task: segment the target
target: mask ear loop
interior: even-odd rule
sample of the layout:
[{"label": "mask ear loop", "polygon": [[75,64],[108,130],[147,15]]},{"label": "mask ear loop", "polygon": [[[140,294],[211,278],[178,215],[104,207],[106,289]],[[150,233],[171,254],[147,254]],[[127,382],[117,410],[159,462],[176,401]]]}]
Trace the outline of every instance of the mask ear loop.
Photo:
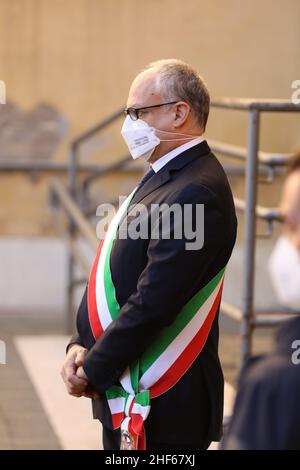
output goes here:
[{"label": "mask ear loop", "polygon": [[157,136],[160,140],[162,142],[183,141],[181,140],[191,140],[202,136],[197,135],[193,135],[181,133],[179,133],[168,131],[161,130],[157,128],[152,127],[152,129],[159,132],[172,134],[174,135],[178,135],[187,136],[183,138],[165,139],[161,139],[161,138]]},{"label": "mask ear loop", "polygon": [[179,138],[175,139],[161,139],[159,138],[161,142],[170,142],[179,141],[188,140],[192,140],[197,137],[199,136],[196,136],[194,137]]},{"label": "mask ear loop", "polygon": [[176,132],[161,130],[157,128],[153,127],[151,128],[153,129],[160,132],[165,133],[173,134],[176,135],[180,135],[185,136],[191,138],[202,137],[198,135],[194,135]]}]

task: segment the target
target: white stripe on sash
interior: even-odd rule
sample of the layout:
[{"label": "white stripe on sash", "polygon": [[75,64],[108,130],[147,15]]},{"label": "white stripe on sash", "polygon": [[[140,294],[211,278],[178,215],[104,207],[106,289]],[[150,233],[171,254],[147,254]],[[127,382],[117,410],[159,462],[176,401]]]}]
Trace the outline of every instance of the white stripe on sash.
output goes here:
[{"label": "white stripe on sash", "polygon": [[119,380],[125,391],[131,395],[135,395],[135,393],[132,386],[130,372],[130,370],[128,366],[125,371],[123,373]]},{"label": "white stripe on sash", "polygon": [[125,398],[123,397],[118,397],[116,398],[112,398],[108,400],[110,409],[112,414],[116,414],[119,413],[124,412],[125,400]]},{"label": "white stripe on sash", "polygon": [[145,406],[139,404],[135,402],[133,406],[132,411],[133,414],[137,414],[141,415],[144,421],[145,421],[150,411],[150,407],[149,405]]},{"label": "white stripe on sash", "polygon": [[115,228],[117,224],[117,212],[109,225],[103,244],[98,264],[96,276],[96,298],[98,314],[101,325],[104,330],[108,327],[112,320],[108,306],[106,298],[105,289],[104,272],[104,268],[105,262],[111,239],[114,233]]},{"label": "white stripe on sash", "polygon": [[125,415],[128,416],[129,416],[129,413],[131,405],[135,397],[133,396],[135,395],[129,395],[127,399],[126,405],[125,408]]},{"label": "white stripe on sash", "polygon": [[108,327],[112,320],[110,312],[108,306],[105,291],[104,270],[105,262],[108,252],[111,240],[114,237],[117,230],[118,224],[123,214],[127,208],[128,202],[130,202],[132,195],[136,191],[134,190],[122,204],[117,212],[114,216],[110,223],[106,234],[104,240],[98,264],[96,275],[96,299],[98,315],[101,324],[104,331]]}]

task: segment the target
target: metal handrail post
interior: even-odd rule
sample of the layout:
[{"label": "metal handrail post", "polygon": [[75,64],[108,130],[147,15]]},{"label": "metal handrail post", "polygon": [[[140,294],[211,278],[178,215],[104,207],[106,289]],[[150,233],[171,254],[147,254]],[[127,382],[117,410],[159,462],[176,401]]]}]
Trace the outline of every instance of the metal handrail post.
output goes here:
[{"label": "metal handrail post", "polygon": [[69,158],[69,162],[68,183],[68,188],[70,193],[72,197],[75,197],[76,191],[76,184],[77,160],[77,145],[71,145],[70,147]]},{"label": "metal handrail post", "polygon": [[[67,295],[66,318],[66,334],[72,334],[74,314],[74,298],[75,264],[72,253],[70,247],[68,247],[67,254]],[[71,196],[74,200],[76,196],[77,172],[77,146],[72,144],[70,148],[69,161],[68,188]],[[69,216],[67,227],[68,235],[71,240],[74,240],[76,229],[74,222]]]},{"label": "metal handrail post", "polygon": [[259,136],[259,111],[254,109],[249,111],[248,120],[248,153],[246,165],[246,178],[245,197],[246,201],[245,216],[245,238],[244,263],[245,269],[243,279],[242,314],[241,333],[241,369],[251,354],[252,344],[252,322],[254,307],[254,279],[255,257],[256,225],[256,210],[257,188],[257,174],[258,158]]},{"label": "metal handrail post", "polygon": [[74,279],[75,273],[75,263],[70,248],[68,248],[67,253],[67,296],[66,321],[65,330],[68,335],[73,333],[74,323],[74,293],[75,277]]}]

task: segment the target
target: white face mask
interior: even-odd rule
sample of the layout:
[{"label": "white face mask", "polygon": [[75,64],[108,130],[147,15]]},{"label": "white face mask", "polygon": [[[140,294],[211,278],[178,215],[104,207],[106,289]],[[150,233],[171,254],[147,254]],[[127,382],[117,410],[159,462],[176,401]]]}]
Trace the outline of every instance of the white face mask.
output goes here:
[{"label": "white face mask", "polygon": [[[190,140],[200,136],[183,134],[173,132],[163,131],[150,126],[144,121],[140,119],[134,121],[128,116],[127,116],[122,126],[121,133],[128,147],[131,154],[134,159],[141,157],[148,161],[157,146],[162,142],[175,141]],[[187,136],[183,138],[169,139],[161,139],[156,136],[155,131],[162,132],[179,136]]]},{"label": "white face mask", "polygon": [[126,143],[133,158],[134,159],[141,157],[145,158],[146,161],[150,158],[156,147],[160,143],[160,139],[155,135],[155,129],[151,127],[144,121],[140,119],[134,121],[127,115],[121,130],[121,133]]},{"label": "white face mask", "polygon": [[292,309],[300,310],[300,253],[289,240],[286,236],[281,236],[278,240],[274,248],[269,261],[269,271],[273,285],[280,303]]}]

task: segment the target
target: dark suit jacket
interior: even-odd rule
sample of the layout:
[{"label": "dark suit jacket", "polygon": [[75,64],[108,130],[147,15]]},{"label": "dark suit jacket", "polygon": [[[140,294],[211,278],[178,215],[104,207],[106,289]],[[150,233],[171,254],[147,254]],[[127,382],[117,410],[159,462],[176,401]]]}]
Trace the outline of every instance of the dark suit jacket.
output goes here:
[{"label": "dark suit jacket", "polygon": [[294,352],[299,360],[299,355],[293,343],[300,338],[300,316],[285,322],[278,332],[275,351],[264,356],[255,356],[250,359],[243,370],[239,380],[239,385],[233,413],[227,434],[223,443],[223,448],[227,450],[300,450],[300,409],[299,405],[300,387],[300,381],[299,364],[292,361],[292,356]]},{"label": "dark suit jacket", "polygon": [[[86,291],[83,297],[77,316],[78,336],[73,338],[70,343],[80,343],[89,349],[84,364],[84,370],[96,390],[103,394],[119,377],[128,365],[141,356],[160,331],[171,323],[189,299],[213,278],[228,262],[235,242],[237,222],[231,190],[222,166],[211,152],[207,142],[203,142],[175,157],[150,179],[135,195],[128,210],[128,217],[135,203],[143,203],[149,209],[151,204],[192,204],[193,222],[195,227],[196,204],[204,204],[204,246],[197,250],[185,250],[186,239],[129,239],[116,239],[113,245],[110,262],[112,277],[121,311],[117,319],[111,323],[99,340],[95,343],[88,320]],[[223,407],[223,376],[218,355],[218,312],[203,350],[186,373],[173,388],[161,396],[152,400],[150,413],[146,421],[146,429],[154,429],[157,440],[166,443],[196,444],[219,439],[221,435]],[[102,400],[93,402],[94,417],[101,419],[104,425],[111,428],[111,418],[104,395]]]}]

